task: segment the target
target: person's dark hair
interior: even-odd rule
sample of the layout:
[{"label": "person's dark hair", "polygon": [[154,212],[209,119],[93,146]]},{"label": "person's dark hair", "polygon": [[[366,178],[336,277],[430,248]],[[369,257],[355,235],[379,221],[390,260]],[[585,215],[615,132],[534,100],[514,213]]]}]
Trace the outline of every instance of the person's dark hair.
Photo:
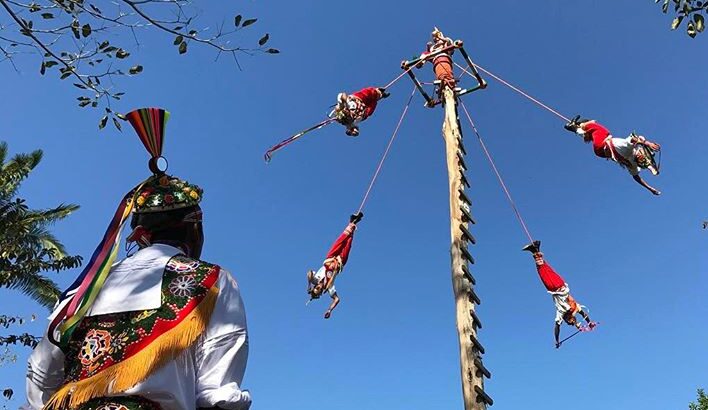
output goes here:
[{"label": "person's dark hair", "polygon": [[175,242],[188,242],[192,237],[193,225],[189,223],[182,223],[187,215],[201,209],[198,205],[190,207],[161,212],[154,212],[134,214],[130,225],[132,229],[140,225],[152,233],[152,242],[164,241]]}]

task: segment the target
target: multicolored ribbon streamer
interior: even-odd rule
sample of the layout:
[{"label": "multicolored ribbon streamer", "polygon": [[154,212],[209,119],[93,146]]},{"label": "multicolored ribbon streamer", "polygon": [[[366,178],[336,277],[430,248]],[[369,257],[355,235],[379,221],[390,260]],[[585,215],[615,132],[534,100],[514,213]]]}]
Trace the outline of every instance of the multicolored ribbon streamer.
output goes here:
[{"label": "multicolored ribbon streamer", "polygon": [[158,108],[141,108],[128,113],[126,117],[136,131],[142,143],[153,158],[161,157],[162,153],[166,124],[170,115],[168,111]]},{"label": "multicolored ribbon streamer", "polygon": [[266,162],[270,162],[274,153],[282,148],[287,145],[293,142],[306,134],[310,132],[323,127],[335,121],[335,118],[328,118],[315,125],[292,136],[284,140],[277,144],[272,147],[265,153],[264,158]]},{"label": "multicolored ribbon streamer", "polygon": [[[155,176],[151,176],[149,179],[140,184],[123,198],[102,240],[94,252],[89,262],[76,280],[62,296],[62,301],[69,294],[70,301],[65,303],[61,311],[56,315],[49,328],[49,337],[55,344],[62,345],[68,342],[73,331],[86,314],[98,295],[117,256],[122,228],[132,213],[136,197],[142,187]],[[59,338],[55,340],[55,329],[59,334]]]}]

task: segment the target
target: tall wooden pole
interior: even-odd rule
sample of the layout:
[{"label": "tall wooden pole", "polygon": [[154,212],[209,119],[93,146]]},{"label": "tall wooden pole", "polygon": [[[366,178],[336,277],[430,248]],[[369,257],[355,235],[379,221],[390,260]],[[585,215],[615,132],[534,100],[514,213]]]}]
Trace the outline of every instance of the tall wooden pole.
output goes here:
[{"label": "tall wooden pole", "polygon": [[483,390],[483,378],[491,376],[482,363],[482,356],[484,349],[477,339],[477,330],[482,326],[475,312],[475,304],[479,304],[480,300],[474,292],[475,280],[470,272],[469,265],[475,263],[467,248],[467,244],[474,244],[475,240],[469,231],[468,225],[473,222],[470,210],[471,203],[464,190],[469,184],[464,174],[466,167],[464,160],[465,152],[458,118],[457,99],[454,90],[441,83],[445,116],[442,132],[445,142],[449,181],[451,234],[451,262],[452,280],[456,309],[456,319],[460,351],[461,376],[464,405],[465,410],[484,410],[494,402]]}]

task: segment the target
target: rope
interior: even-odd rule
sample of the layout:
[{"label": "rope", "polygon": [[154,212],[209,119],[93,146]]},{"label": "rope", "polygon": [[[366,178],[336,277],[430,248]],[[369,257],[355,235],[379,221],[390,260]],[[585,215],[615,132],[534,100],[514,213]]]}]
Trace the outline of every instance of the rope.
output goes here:
[{"label": "rope", "polygon": [[495,173],[499,182],[505,193],[509,202],[519,221],[521,226],[530,242],[534,240],[532,236],[507,187],[500,173],[497,168],[493,159],[475,125],[464,103],[460,99],[460,103],[469,121],[471,126],[479,141],[483,150]]},{"label": "rope", "polygon": [[382,168],[383,164],[386,159],[391,147],[396,137],[400,127],[407,113],[409,107],[411,103],[412,99],[416,92],[416,88],[414,87],[395,129],[381,158],[381,159],[373,176],[368,187],[360,205],[358,209],[358,213],[362,211],[368,199],[370,193],[375,183]]},{"label": "rope", "polygon": [[[473,63],[476,68],[505,85],[518,93],[545,109],[562,119],[566,122],[570,122],[570,119],[538,100],[522,90],[518,88],[501,78],[490,72],[482,67],[478,65]],[[473,77],[475,76],[470,73],[462,66],[455,62],[455,65],[469,75]]]},{"label": "rope", "polygon": [[405,75],[415,67],[413,66],[410,67],[404,71],[393,80],[389,82],[386,86],[382,87],[385,89],[387,89],[390,87],[398,81]]}]

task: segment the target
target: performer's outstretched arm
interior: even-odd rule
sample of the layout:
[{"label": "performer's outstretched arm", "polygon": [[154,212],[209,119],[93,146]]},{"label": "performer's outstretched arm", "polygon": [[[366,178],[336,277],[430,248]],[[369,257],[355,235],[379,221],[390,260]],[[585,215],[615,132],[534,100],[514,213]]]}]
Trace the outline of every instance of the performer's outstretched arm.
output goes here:
[{"label": "performer's outstretched arm", "polygon": [[554,330],[555,344],[556,348],[559,348],[560,346],[560,325],[557,321],[555,324]]},{"label": "performer's outstretched arm", "polygon": [[657,196],[661,194],[661,192],[655,188],[650,185],[638,175],[633,175],[632,177],[635,181],[648,190],[653,194]]},{"label": "performer's outstretched arm", "polygon": [[329,319],[332,313],[332,311],[336,308],[340,301],[340,299],[337,293],[335,293],[332,297],[332,301],[324,316],[325,319]]}]

